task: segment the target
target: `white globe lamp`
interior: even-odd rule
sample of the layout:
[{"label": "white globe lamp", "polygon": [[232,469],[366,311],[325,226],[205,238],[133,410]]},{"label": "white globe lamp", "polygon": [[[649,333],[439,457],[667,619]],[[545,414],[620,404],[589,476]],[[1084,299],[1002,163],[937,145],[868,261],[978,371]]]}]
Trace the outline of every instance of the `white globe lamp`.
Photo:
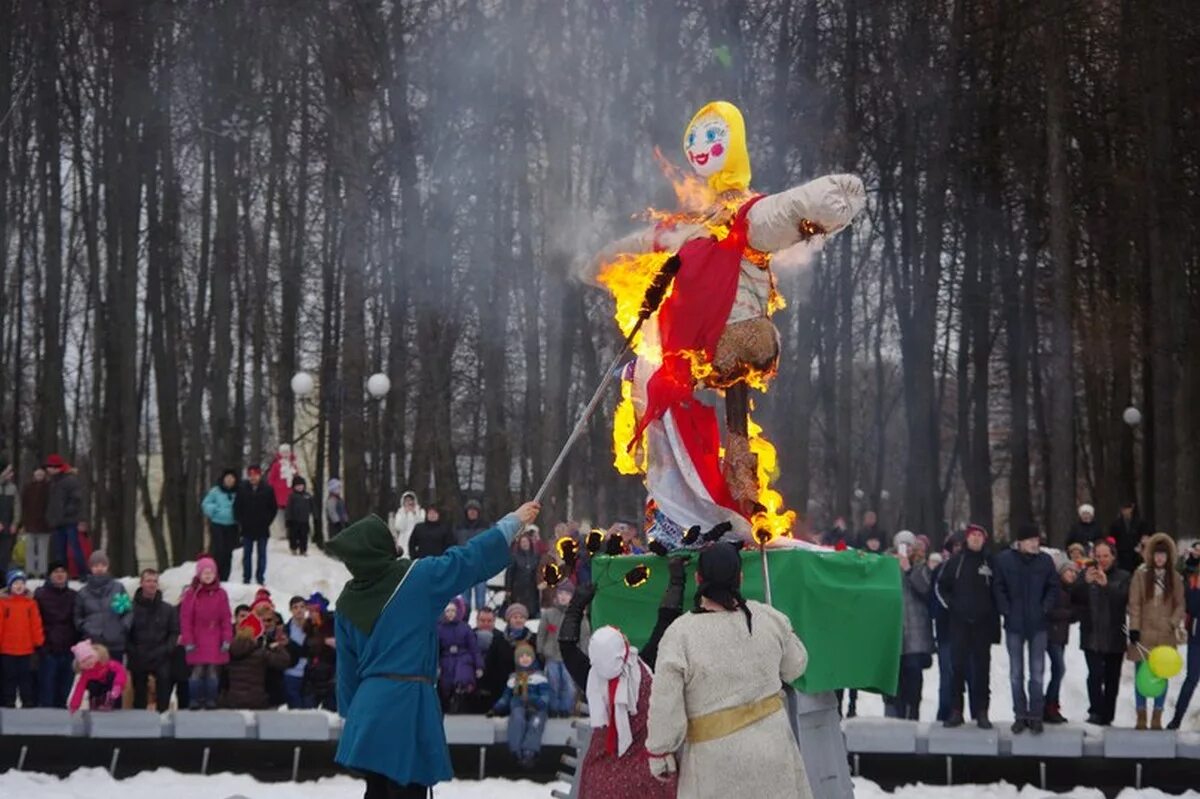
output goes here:
[{"label": "white globe lamp", "polygon": [[890,492],[886,490],[882,490],[880,493],[881,500],[886,501],[890,499]]},{"label": "white globe lamp", "polygon": [[387,375],[380,373],[376,373],[369,377],[367,383],[367,390],[371,397],[375,399],[380,399],[388,394],[392,385]]},{"label": "white globe lamp", "polygon": [[864,490],[860,488],[856,488],[853,493],[856,499],[862,500],[865,496]]},{"label": "white globe lamp", "polygon": [[315,382],[311,374],[303,371],[299,371],[291,378],[290,385],[291,389],[294,395],[299,398],[305,398],[313,393],[315,386]]},{"label": "white globe lamp", "polygon": [[1140,425],[1142,418],[1142,413],[1136,407],[1130,406],[1125,409],[1122,416],[1123,420],[1128,426],[1133,427]]}]

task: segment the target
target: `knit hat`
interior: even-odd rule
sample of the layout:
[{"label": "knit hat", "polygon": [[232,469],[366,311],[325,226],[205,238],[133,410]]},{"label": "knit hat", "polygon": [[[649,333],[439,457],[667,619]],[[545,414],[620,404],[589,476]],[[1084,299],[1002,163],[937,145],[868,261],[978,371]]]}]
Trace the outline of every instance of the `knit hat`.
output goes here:
[{"label": "knit hat", "polygon": [[1019,526],[1015,536],[1015,540],[1020,541],[1032,539],[1041,539],[1041,533],[1037,524],[1028,522]]},{"label": "knit hat", "polygon": [[291,484],[292,488],[301,487],[306,487],[306,482],[305,478],[300,475],[295,475],[292,480]]},{"label": "knit hat", "polygon": [[564,579],[555,586],[555,592],[564,592],[573,596],[576,590],[573,582],[568,579]]},{"label": "knit hat", "polygon": [[976,532],[982,534],[985,540],[990,539],[990,535],[987,529],[983,526],[979,524],[970,524],[965,528],[963,537],[964,541],[971,534]]},{"label": "knit hat", "polygon": [[65,470],[69,468],[69,464],[58,454],[52,454],[46,458],[45,467],[48,468],[55,468],[61,470]]},{"label": "knit hat", "polygon": [[17,581],[24,581],[28,578],[24,571],[18,568],[13,568],[7,572],[5,583],[5,587],[11,591],[12,584]]},{"label": "knit hat", "polygon": [[916,542],[916,537],[914,533],[908,530],[903,530],[896,533],[893,540],[894,545],[898,550],[900,546],[905,545],[912,547]]},{"label": "knit hat", "polygon": [[927,552],[931,551],[932,546],[930,538],[926,535],[922,534],[916,536],[916,541],[923,546],[924,550]]},{"label": "knit hat", "polygon": [[342,482],[337,478],[331,478],[327,483],[327,493],[332,494],[340,495],[342,490]]},{"label": "knit hat", "polygon": [[257,465],[251,465],[246,469],[247,475],[259,474],[261,475],[262,471],[261,467]]},{"label": "knit hat", "polygon": [[1084,514],[1088,514],[1094,518],[1095,514],[1095,508],[1090,504],[1084,503],[1086,504],[1081,504],[1078,508],[1078,514],[1081,518]]},{"label": "knit hat", "polygon": [[50,561],[47,567],[46,574],[49,575],[60,568],[65,571],[69,571],[67,565],[64,561],[58,560]]},{"label": "knit hat", "polygon": [[264,624],[257,616],[252,613],[244,618],[237,626],[239,630],[248,630],[253,638],[258,638],[262,636],[264,631]]},{"label": "knit hat", "polygon": [[482,511],[482,507],[481,503],[477,500],[473,499],[466,500],[464,507],[464,511],[473,509],[477,511]]},{"label": "knit hat", "polygon": [[518,612],[528,618],[529,614],[527,607],[520,603],[511,603],[505,611],[504,616],[506,623],[510,622],[512,615]]},{"label": "knit hat", "polygon": [[536,659],[536,652],[534,647],[527,641],[522,641],[517,643],[514,649],[514,663],[518,662],[522,654],[527,654]]},{"label": "knit hat", "polygon": [[314,592],[305,600],[307,605],[314,607],[323,613],[327,611],[329,607],[329,601],[321,592]]},{"label": "knit hat", "polygon": [[91,568],[97,565],[103,565],[107,568],[110,564],[110,560],[106,553],[102,550],[95,550],[88,559],[88,566]]},{"label": "knit hat", "polygon": [[274,606],[270,596],[270,592],[264,588],[259,588],[256,592],[254,599],[250,606],[251,612],[256,614],[259,608],[264,605],[274,610]]},{"label": "knit hat", "polygon": [[199,578],[204,569],[208,568],[212,569],[214,573],[218,573],[217,565],[214,559],[207,555],[202,555],[197,559],[195,569],[195,576]]},{"label": "knit hat", "polygon": [[71,651],[74,655],[77,662],[82,663],[87,660],[96,658],[97,654],[91,641],[86,639],[75,644],[71,647]]},{"label": "knit hat", "polygon": [[1070,559],[1065,559],[1057,565],[1057,571],[1060,575],[1069,569],[1072,570],[1078,571],[1078,567],[1075,562]]}]

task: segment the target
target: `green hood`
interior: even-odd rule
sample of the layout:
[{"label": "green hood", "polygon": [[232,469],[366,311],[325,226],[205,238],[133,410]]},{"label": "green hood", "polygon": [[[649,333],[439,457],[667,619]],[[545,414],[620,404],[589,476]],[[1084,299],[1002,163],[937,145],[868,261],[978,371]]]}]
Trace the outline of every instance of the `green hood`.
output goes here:
[{"label": "green hood", "polygon": [[369,636],[377,620],[411,565],[411,560],[397,558],[394,539],[385,522],[377,516],[372,515],[350,525],[326,544],[326,552],[346,565],[352,576],[337,599],[336,611]]}]

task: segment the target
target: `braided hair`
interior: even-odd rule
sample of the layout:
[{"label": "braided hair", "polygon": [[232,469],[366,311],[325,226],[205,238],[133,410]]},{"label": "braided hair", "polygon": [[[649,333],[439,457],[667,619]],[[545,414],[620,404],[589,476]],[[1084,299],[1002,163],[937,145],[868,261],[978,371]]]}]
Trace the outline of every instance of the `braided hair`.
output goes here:
[{"label": "braided hair", "polygon": [[702,600],[706,598],[729,611],[740,609],[745,617],[748,630],[752,635],[752,616],[745,600],[740,591],[741,581],[741,559],[737,548],[726,542],[716,542],[705,548],[700,554],[698,564],[698,572],[701,578],[700,586],[695,595],[695,610],[700,613]]}]

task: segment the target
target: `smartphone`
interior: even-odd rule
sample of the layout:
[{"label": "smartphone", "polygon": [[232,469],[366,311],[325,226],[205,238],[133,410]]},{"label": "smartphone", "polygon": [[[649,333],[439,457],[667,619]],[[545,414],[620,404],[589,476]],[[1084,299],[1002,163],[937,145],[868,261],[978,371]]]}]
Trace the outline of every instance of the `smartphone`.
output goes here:
[{"label": "smartphone", "polygon": [[910,553],[909,548],[910,545],[906,543],[903,543],[898,546],[898,554],[902,557],[908,558]]}]

